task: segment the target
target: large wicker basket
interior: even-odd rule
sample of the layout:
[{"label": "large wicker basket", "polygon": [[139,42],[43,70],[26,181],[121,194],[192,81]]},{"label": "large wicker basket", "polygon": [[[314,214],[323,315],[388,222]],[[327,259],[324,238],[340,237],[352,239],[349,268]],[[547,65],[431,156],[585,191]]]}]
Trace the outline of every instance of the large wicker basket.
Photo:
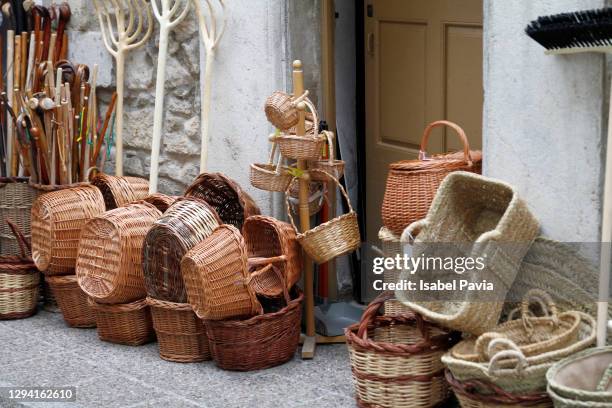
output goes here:
[{"label": "large wicker basket", "polygon": [[13,231],[20,249],[20,256],[10,255],[0,255],[0,320],[9,319],[16,319],[28,317],[36,313],[40,283],[40,274],[33,263],[28,254],[28,243],[24,235],[18,230],[17,226],[9,221],[6,222]]},{"label": "large wicker basket", "polygon": [[460,339],[460,333],[455,332],[451,333],[425,321],[418,315],[376,316],[386,300],[392,299],[392,294],[387,292],[380,295],[367,307],[359,323],[352,325],[344,330],[349,351],[358,407],[413,408],[439,406],[451,395],[443,376],[444,367],[441,361],[442,354]]},{"label": "large wicker basket", "polygon": [[137,346],[153,341],[155,337],[150,310],[145,299],[125,304],[110,305],[97,303],[90,298],[89,304],[95,312],[98,336],[100,340],[118,344]]},{"label": "large wicker basket", "polygon": [[25,236],[27,240],[31,234],[31,210],[32,204],[37,195],[36,191],[28,183],[28,178],[0,178],[0,253],[3,255],[16,255],[20,254],[20,246],[8,225],[3,222],[6,219],[10,219]]},{"label": "large wicker basket", "polygon": [[184,363],[211,360],[210,348],[203,321],[197,317],[189,304],[174,303],[157,300],[149,297],[146,302],[150,307],[153,320],[153,324],[159,345],[160,357],[165,360]]},{"label": "large wicker basket", "polygon": [[213,208],[205,202],[196,198],[180,198],[153,224],[146,236],[143,249],[143,267],[146,291],[151,298],[177,303],[186,303],[187,295],[180,267],[180,263],[184,255],[197,244],[207,237],[220,225],[221,221]]},{"label": "large wicker basket", "polygon": [[[482,157],[480,151],[470,151],[468,140],[463,129],[454,123],[447,121],[436,121],[427,126],[422,137],[419,159],[396,162],[390,165],[382,207],[382,220],[384,225],[396,234],[400,234],[408,225],[425,217],[441,182],[449,173],[460,170],[480,173]],[[463,152],[439,155],[428,157],[426,151],[428,141],[431,131],[438,126],[447,126],[456,131],[464,146]]]},{"label": "large wicker basket", "polygon": [[38,197],[32,206],[32,256],[37,267],[47,275],[62,275],[74,273],[80,232],[84,225],[91,219],[101,214],[105,211],[104,199],[97,187],[87,185],[80,187],[72,188],[49,192]]},{"label": "large wicker basket", "polygon": [[98,187],[102,193],[106,206],[106,210],[111,210],[135,201],[144,199],[149,193],[149,185],[147,180],[136,177],[125,177],[113,176],[102,173],[100,173],[91,180],[92,185]]},{"label": "large wicker basket", "polygon": [[217,366],[225,370],[248,371],[264,369],[282,364],[292,359],[298,346],[300,334],[303,294],[296,288],[291,299],[285,290],[285,297],[286,305],[277,311],[256,316],[246,320],[231,320],[205,321],[208,336],[214,360]]},{"label": "large wicker basket", "polygon": [[260,214],[260,210],[253,200],[237,183],[221,173],[201,173],[186,191],[185,196],[199,198],[205,201],[215,209],[223,223],[232,225],[240,230],[245,220],[250,216]]},{"label": "large wicker basket", "polygon": [[128,303],[142,298],[146,296],[142,266],[142,252],[145,236],[153,224],[162,214],[151,204],[141,202],[131,204],[108,211],[89,221],[82,230],[76,264],[76,274],[80,285],[84,292],[99,303]]},{"label": "large wicker basket", "polygon": [[45,279],[48,283],[53,293],[55,299],[63,315],[65,322],[71,327],[85,328],[96,327],[96,320],[94,312],[89,305],[87,296],[78,285],[76,275],[67,275],[65,276],[46,276]]}]

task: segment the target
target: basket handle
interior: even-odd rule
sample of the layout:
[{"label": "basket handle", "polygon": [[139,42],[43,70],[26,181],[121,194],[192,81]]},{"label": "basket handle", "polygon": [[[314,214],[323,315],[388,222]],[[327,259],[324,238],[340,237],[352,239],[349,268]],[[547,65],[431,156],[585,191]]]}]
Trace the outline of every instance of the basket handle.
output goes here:
[{"label": "basket handle", "polygon": [[8,218],[4,219],[15,236],[21,253],[21,258],[24,260],[29,260],[28,252],[32,253],[31,252],[31,245],[27,240],[25,236],[17,226]]},{"label": "basket handle", "polygon": [[552,323],[555,328],[559,326],[558,310],[556,305],[551,296],[546,292],[540,289],[531,289],[525,295],[521,303],[521,315],[524,328],[530,337],[533,333],[533,325],[531,318],[533,317],[530,311],[530,305],[535,303],[539,304],[545,316],[550,316]]},{"label": "basket handle", "polygon": [[433,129],[437,127],[443,126],[447,126],[453,129],[457,134],[461,140],[463,144],[464,159],[469,166],[472,166],[473,162],[470,151],[469,143],[466,135],[464,131],[460,126],[455,123],[445,120],[441,120],[430,123],[425,129],[422,138],[420,147],[419,156],[419,160],[428,160],[426,150],[430,134]]},{"label": "basket handle", "polygon": [[250,268],[263,265],[270,265],[277,262],[286,262],[287,258],[286,255],[280,255],[280,256],[261,258],[256,257],[248,259],[248,264],[249,268]]},{"label": "basket handle", "polygon": [[479,361],[484,362],[488,361],[490,356],[489,351],[491,342],[496,339],[507,338],[506,336],[501,333],[495,332],[488,332],[481,335],[476,339],[474,347],[476,352],[478,355]]},{"label": "basket handle", "polygon": [[497,377],[502,369],[500,366],[502,360],[513,359],[517,362],[513,368],[509,368],[509,370],[515,370],[517,374],[521,373],[528,367],[528,363],[523,353],[517,345],[512,340],[504,338],[493,339],[489,344],[488,353],[490,356],[497,347],[501,345],[509,347],[497,352],[491,357],[488,368],[489,375],[493,377]]},{"label": "basket handle", "polygon": [[325,130],[322,133],[326,136],[327,140],[328,150],[328,162],[330,166],[334,164],[333,163],[335,159],[335,153],[333,137],[333,133],[329,131]]},{"label": "basket handle", "polygon": [[[249,277],[247,280],[247,284],[255,277],[267,273],[271,269],[277,276],[281,282],[283,290],[283,296],[287,306],[291,300],[288,290],[286,286],[286,281],[285,277],[282,273],[279,268],[275,267],[272,262],[271,262],[262,268],[257,270],[249,275]],[[274,257],[277,258],[284,258],[284,256]],[[275,258],[266,258],[269,261]]]}]

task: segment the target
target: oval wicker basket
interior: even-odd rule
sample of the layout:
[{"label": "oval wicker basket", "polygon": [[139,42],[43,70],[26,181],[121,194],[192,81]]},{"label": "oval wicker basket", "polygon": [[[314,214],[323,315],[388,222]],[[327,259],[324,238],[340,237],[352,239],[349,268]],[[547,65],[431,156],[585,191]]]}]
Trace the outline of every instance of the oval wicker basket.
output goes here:
[{"label": "oval wicker basket", "polygon": [[143,249],[143,268],[146,291],[150,297],[161,300],[178,303],[186,303],[187,295],[180,267],[181,260],[186,253],[197,244],[210,235],[221,223],[216,211],[204,201],[196,198],[179,198],[171,206],[153,225],[149,230],[145,238]]},{"label": "oval wicker basket", "polygon": [[244,221],[250,216],[260,214],[260,210],[251,197],[234,181],[228,177],[220,173],[201,173],[186,191],[185,196],[199,198],[205,201],[215,209],[223,223],[232,225],[241,230]]},{"label": "oval wicker basket", "polygon": [[284,192],[291,181],[292,177],[287,170],[287,167],[282,165],[283,158],[279,153],[278,162],[274,165],[274,159],[277,149],[277,144],[273,141],[269,159],[267,164],[255,163],[251,164],[250,169],[250,182],[252,186],[262,190],[269,191]]},{"label": "oval wicker basket", "polygon": [[[268,121],[281,130],[288,130],[297,125],[299,119],[299,115],[296,106],[299,102],[308,100],[308,91],[298,97],[294,97],[282,91],[276,91],[266,99],[264,110]],[[312,121],[312,114],[307,114],[307,119]]]},{"label": "oval wicker basket", "polygon": [[80,232],[86,222],[105,211],[104,200],[99,190],[93,186],[88,185],[80,187],[65,189],[46,193],[38,197],[32,207],[32,256],[38,269],[48,275],[62,275],[74,273]]},{"label": "oval wicker basket", "polygon": [[6,219],[10,219],[27,239],[31,237],[31,210],[32,204],[38,193],[28,183],[29,178],[6,178],[0,177],[0,253],[3,255],[20,255],[20,245],[8,225],[2,221]]},{"label": "oval wicker basket", "polygon": [[[345,162],[342,160],[337,160],[335,154],[333,133],[329,131],[323,131],[322,134],[327,138],[328,154],[328,158],[319,160],[311,161],[308,168],[312,169],[322,170],[325,172],[330,174],[337,179],[339,179],[344,175]],[[325,173],[313,172],[311,176],[313,181],[331,182],[332,180],[325,176]]]},{"label": "oval wicker basket", "polygon": [[365,310],[360,322],[346,328],[345,333],[351,364],[353,380],[356,390],[356,398],[358,407],[395,407],[399,408],[432,407],[442,403],[451,395],[443,376],[444,369],[441,359],[442,354],[460,339],[460,333],[456,332],[451,333],[425,321],[418,315],[376,316],[379,310],[385,302],[393,297],[392,293],[386,292],[378,296]]},{"label": "oval wicker basket", "polygon": [[89,298],[88,303],[93,310],[96,318],[98,336],[100,340],[118,344],[134,346],[138,346],[155,340],[155,333],[153,327],[151,314],[145,298],[131,303],[110,305],[96,303],[93,299]]},{"label": "oval wicker basket", "polygon": [[[482,157],[480,151],[470,151],[467,137],[464,131],[457,124],[443,120],[430,123],[423,133],[418,160],[407,160],[390,164],[382,206],[382,220],[384,225],[396,234],[400,234],[408,225],[425,217],[441,182],[450,172],[462,170],[480,174]],[[427,144],[431,132],[435,127],[447,126],[455,130],[464,145],[463,152],[438,155],[428,157],[426,152]]]},{"label": "oval wicker basket", "polygon": [[320,135],[311,135],[299,136],[292,134],[281,133],[281,134],[273,139],[279,146],[282,156],[294,160],[308,160],[312,161],[320,159],[325,145],[326,136]]},{"label": "oval wicker basket", "polygon": [[149,185],[148,181],[142,178],[134,177],[121,177],[100,173],[91,180],[91,184],[99,188],[104,198],[106,209],[108,211],[135,201],[141,200],[148,196],[149,192]]},{"label": "oval wicker basket", "polygon": [[170,196],[160,193],[154,193],[149,195],[142,200],[153,205],[162,213],[165,213],[170,206],[180,197],[176,196]]},{"label": "oval wicker basket", "polygon": [[36,313],[40,283],[40,274],[32,261],[28,255],[28,241],[15,224],[7,220],[7,224],[14,234],[21,253],[20,256],[10,255],[0,255],[0,320],[11,319],[16,319],[28,317]]},{"label": "oval wicker basket", "polygon": [[183,258],[181,265],[181,270],[187,291],[187,299],[200,319],[217,320],[233,318],[243,318],[262,313],[262,308],[254,292],[248,284],[247,255],[244,239],[238,230],[230,225],[221,225],[211,235],[193,247]]},{"label": "oval wicker basket", "polygon": [[56,301],[63,315],[65,322],[71,327],[87,328],[96,327],[96,318],[93,310],[89,305],[87,296],[78,285],[76,275],[68,275],[64,276],[46,276],[45,279],[49,285]]},{"label": "oval wicker basket", "polygon": [[285,290],[285,297],[286,305],[277,311],[256,316],[246,320],[229,320],[205,321],[208,336],[214,360],[217,366],[223,369],[238,371],[248,371],[264,369],[282,364],[292,359],[299,344],[302,310],[303,294],[296,286],[292,298]]},{"label": "oval wicker basket", "polygon": [[128,303],[142,298],[146,296],[142,263],[142,250],[146,234],[161,214],[152,204],[141,202],[120,207],[106,212],[92,219],[86,224],[81,233],[76,264],[76,274],[80,285],[84,292],[99,303]]},{"label": "oval wicker basket", "polygon": [[[351,252],[359,248],[361,241],[357,217],[351,205],[350,200],[345,190],[338,180],[329,174],[327,174],[336,184],[339,188],[349,207],[349,212],[345,214],[319,225],[314,228],[304,232],[297,234],[297,239],[306,253],[316,262],[320,264],[327,262],[337,257]],[[288,216],[291,223],[297,231],[292,215],[288,198],[286,198]],[[321,172],[321,170],[313,170],[313,172]]]}]

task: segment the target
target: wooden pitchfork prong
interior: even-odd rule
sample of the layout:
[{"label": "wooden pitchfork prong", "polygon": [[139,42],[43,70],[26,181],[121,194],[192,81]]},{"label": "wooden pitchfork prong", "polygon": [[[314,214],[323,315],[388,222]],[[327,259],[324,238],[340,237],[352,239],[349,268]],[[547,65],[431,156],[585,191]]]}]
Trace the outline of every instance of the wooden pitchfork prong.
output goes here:
[{"label": "wooden pitchfork prong", "polygon": [[117,52],[113,46],[119,46],[118,40],[114,36],[112,28],[112,24],[110,20],[110,16],[106,7],[105,2],[101,8],[97,0],[93,0],[94,6],[96,9],[98,16],[99,24],[101,28],[103,40],[104,44],[108,51],[113,57],[117,57]]},{"label": "wooden pitchfork prong", "polygon": [[[142,6],[145,10],[145,14],[140,14],[138,19],[138,23],[136,28],[132,34],[127,37],[130,44],[127,48],[128,50],[140,47],[147,41],[152,33],[153,28],[151,7],[148,7],[147,3],[143,0],[141,0]],[[142,32],[143,27],[145,18],[146,17],[147,30],[142,36],[139,41],[133,42]]]}]

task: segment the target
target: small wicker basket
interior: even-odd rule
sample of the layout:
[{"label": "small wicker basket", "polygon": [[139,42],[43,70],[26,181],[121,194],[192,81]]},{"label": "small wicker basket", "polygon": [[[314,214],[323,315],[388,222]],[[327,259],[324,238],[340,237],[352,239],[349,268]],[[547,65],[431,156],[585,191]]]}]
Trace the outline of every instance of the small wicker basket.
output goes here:
[{"label": "small wicker basket", "polygon": [[342,160],[337,160],[335,154],[333,133],[329,131],[323,131],[322,133],[326,136],[328,148],[328,158],[310,162],[309,167],[311,169],[323,170],[326,173],[313,172],[311,176],[312,180],[317,181],[329,182],[333,181],[326,176],[325,173],[330,174],[337,179],[339,179],[344,175],[345,162]]},{"label": "small wicker basket", "polygon": [[31,236],[31,210],[32,204],[38,193],[28,183],[28,178],[0,178],[0,253],[3,255],[20,255],[20,245],[7,224],[4,224],[3,220],[10,219],[27,239]]},{"label": "small wicker basket", "polygon": [[91,184],[99,188],[104,198],[106,210],[111,210],[135,201],[141,200],[148,196],[149,192],[149,184],[147,180],[136,177],[118,177],[100,173],[91,180]]},{"label": "small wicker basket", "polygon": [[165,360],[184,363],[205,361],[211,359],[210,349],[203,321],[196,316],[189,304],[174,303],[157,300],[149,297],[146,302],[150,307],[155,331],[159,345],[160,357]]},{"label": "small wicker basket", "polygon": [[142,200],[155,206],[161,213],[165,213],[167,210],[179,197],[175,196],[170,196],[160,193],[153,193]]},{"label": "small wicker basket", "polygon": [[284,192],[291,181],[292,177],[288,172],[286,167],[282,165],[282,156],[279,155],[277,164],[274,164],[274,157],[277,150],[277,144],[273,143],[268,164],[255,163],[250,165],[250,181],[252,186],[262,190],[269,191]]},{"label": "small wicker basket", "polygon": [[145,299],[125,304],[108,305],[96,303],[91,297],[88,301],[91,308],[94,310],[96,319],[98,336],[102,341],[133,346],[138,346],[149,342],[154,341],[155,337],[150,310]]},{"label": "small wicker basket", "polygon": [[293,97],[293,96],[281,91],[276,91],[266,99],[264,110],[267,118],[275,127],[281,130],[288,130],[293,127],[296,126],[299,120],[299,115],[296,107],[297,103],[307,100],[308,92],[298,97]]},{"label": "small wicker basket", "polygon": [[78,285],[76,275],[68,275],[64,276],[46,276],[45,279],[49,285],[66,322],[70,327],[87,328],[96,327],[96,320],[94,312],[89,305],[87,296]]},{"label": "small wicker basket", "polygon": [[194,197],[202,199],[215,209],[223,223],[232,225],[240,230],[245,220],[250,216],[260,214],[260,210],[251,197],[234,181],[228,177],[220,173],[203,173],[186,189],[185,197]]}]

